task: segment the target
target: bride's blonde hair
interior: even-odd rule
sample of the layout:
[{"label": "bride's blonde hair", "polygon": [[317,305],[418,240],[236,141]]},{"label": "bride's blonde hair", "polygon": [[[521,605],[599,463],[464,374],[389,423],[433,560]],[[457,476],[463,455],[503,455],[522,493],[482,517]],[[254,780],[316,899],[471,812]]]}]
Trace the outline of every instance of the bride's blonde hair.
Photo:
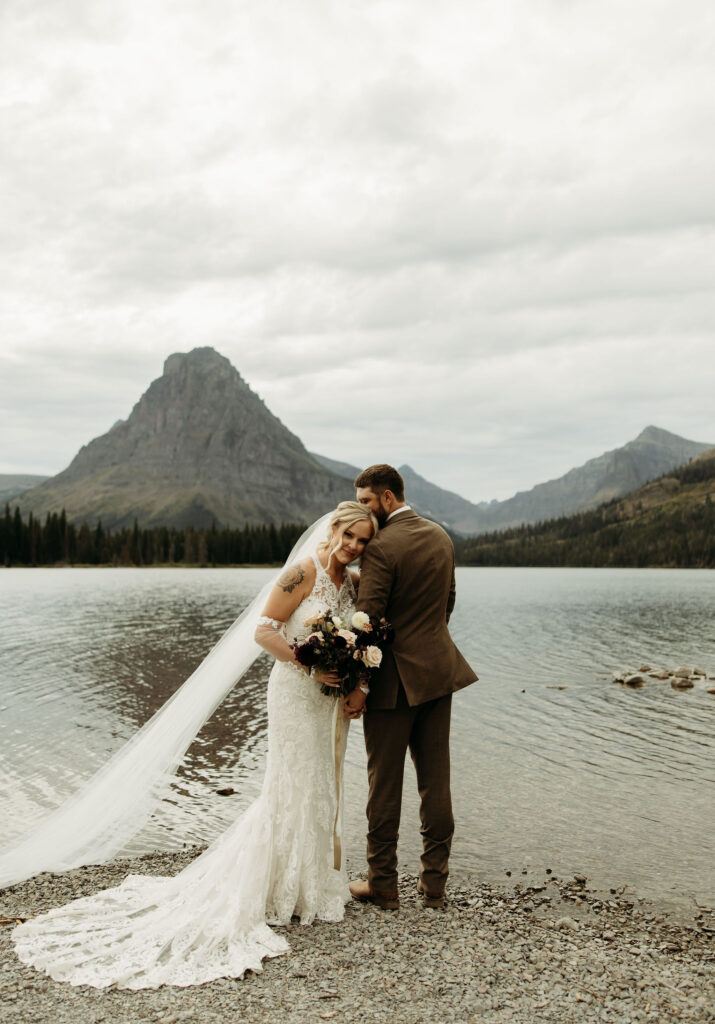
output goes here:
[{"label": "bride's blonde hair", "polygon": [[[356,523],[362,521],[370,522],[373,530],[373,537],[379,532],[379,524],[377,518],[370,508],[355,501],[344,501],[339,503],[329,520],[327,538],[318,546],[322,549],[328,548],[328,561],[340,547],[340,541],[345,530]],[[333,529],[339,529],[338,543],[331,547]]]}]

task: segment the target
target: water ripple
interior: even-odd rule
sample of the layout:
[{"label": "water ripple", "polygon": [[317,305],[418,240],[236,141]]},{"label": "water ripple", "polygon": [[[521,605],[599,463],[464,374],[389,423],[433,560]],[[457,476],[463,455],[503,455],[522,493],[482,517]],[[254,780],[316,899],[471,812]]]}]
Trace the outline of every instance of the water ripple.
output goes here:
[{"label": "water ripple", "polygon": [[[715,676],[712,609],[715,605],[715,573],[683,571],[459,569],[458,602],[450,627],[481,681],[455,696],[453,724],[453,786],[458,825],[452,857],[455,871],[493,873],[521,864],[585,869],[595,880],[629,882],[643,892],[706,895],[712,891],[713,729],[714,698],[700,685],[684,693],[653,679],[637,692],[612,685],[610,673],[647,662],[655,667],[699,664]],[[37,570],[0,572],[0,782],[6,838],[11,838],[76,788],[158,708],[194,668],[267,578],[265,570]],[[169,847],[212,838],[259,792],[265,748],[265,687],[270,661],[261,659],[207,724],[189,750],[169,797],[133,848]],[[365,757],[359,728],[352,728],[347,755],[347,846],[359,854],[364,847]],[[401,857],[414,871],[419,842],[414,779],[408,766]],[[215,790],[229,785],[237,796],[220,798]]]}]

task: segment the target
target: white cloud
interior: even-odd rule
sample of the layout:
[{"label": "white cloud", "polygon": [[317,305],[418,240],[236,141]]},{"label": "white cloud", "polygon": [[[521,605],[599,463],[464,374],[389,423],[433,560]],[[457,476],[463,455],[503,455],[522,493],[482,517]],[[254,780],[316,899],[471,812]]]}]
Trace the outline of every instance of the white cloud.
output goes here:
[{"label": "white cloud", "polygon": [[715,14],[707,0],[635,0],[630,5],[539,0],[333,2],[311,0],[290,9],[272,2],[130,0],[119,6],[88,0],[23,3],[6,3],[1,69],[3,152],[0,182],[7,197],[2,239],[0,470],[58,471],[82,444],[126,414],[171,352],[210,344],[229,357],[277,415],[312,448],[349,461],[396,460],[475,500],[506,496],[632,438],[650,421],[700,440],[715,440],[712,345],[715,206],[714,78],[709,43]]}]

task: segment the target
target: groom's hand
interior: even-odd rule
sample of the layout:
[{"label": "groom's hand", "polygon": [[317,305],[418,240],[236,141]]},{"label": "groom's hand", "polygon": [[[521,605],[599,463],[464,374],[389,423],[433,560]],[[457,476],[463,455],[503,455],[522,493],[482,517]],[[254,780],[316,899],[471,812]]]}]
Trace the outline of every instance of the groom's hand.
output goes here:
[{"label": "groom's hand", "polygon": [[343,708],[344,717],[349,718],[357,718],[361,717],[365,710],[366,694],[357,687],[344,699]]}]

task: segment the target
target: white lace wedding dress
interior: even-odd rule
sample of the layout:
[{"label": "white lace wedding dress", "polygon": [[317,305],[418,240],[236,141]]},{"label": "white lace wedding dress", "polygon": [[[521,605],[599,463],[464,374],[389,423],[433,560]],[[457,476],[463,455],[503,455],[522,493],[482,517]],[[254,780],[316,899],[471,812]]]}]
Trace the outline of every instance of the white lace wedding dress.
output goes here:
[{"label": "white lace wedding dress", "polygon": [[[240,977],[247,969],[260,970],[262,959],[286,953],[290,946],[269,925],[286,925],[296,914],[302,923],[342,920],[349,893],[340,844],[343,761],[348,724],[341,714],[341,701],[321,694],[318,684],[290,663],[275,662],[268,683],[268,752],[262,794],[206,851],[175,877],[129,875],[121,885],[66,904],[15,928],[12,937],[20,959],[58,980],[97,987],[154,988],[162,985],[191,986],[223,977]],[[348,571],[339,592],[316,558],[316,586],[285,623],[286,640],[304,639],[312,630],[304,624],[309,615],[329,608],[348,621],[355,609],[355,591]]]}]

